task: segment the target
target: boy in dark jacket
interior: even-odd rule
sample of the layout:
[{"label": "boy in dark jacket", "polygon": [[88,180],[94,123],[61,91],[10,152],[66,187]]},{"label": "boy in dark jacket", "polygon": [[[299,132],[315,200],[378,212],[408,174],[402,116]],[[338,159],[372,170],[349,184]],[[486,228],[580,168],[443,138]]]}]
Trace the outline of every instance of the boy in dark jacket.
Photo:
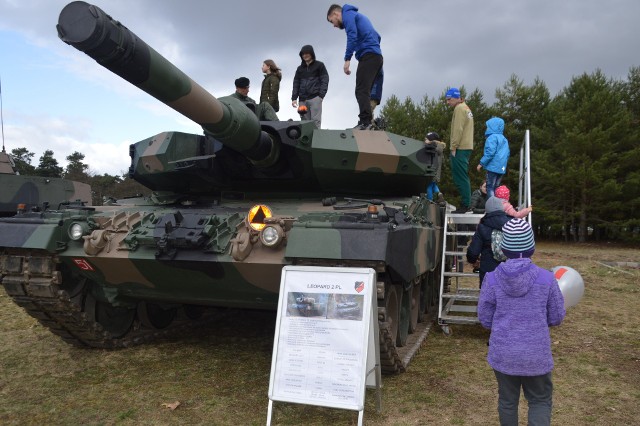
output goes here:
[{"label": "boy in dark jacket", "polygon": [[494,230],[501,231],[504,224],[508,222],[511,218],[507,216],[502,207],[502,201],[494,197],[490,197],[485,204],[485,215],[480,221],[472,238],[471,244],[468,246],[466,256],[469,263],[474,264],[480,257],[479,276],[481,288],[486,273],[493,271],[501,263],[494,258],[491,244],[492,238],[492,233]]},{"label": "boy in dark jacket", "polygon": [[322,102],[328,90],[329,76],[325,66],[322,62],[317,61],[312,45],[304,45],[299,54],[302,60],[301,64],[296,70],[293,82],[292,101],[292,106],[296,108],[305,105],[308,111],[302,115],[302,119],[315,121],[317,129],[321,128]]},{"label": "boy in dark jacket", "polygon": [[551,374],[554,365],[552,354],[549,327],[559,325],[565,316],[564,299],[553,273],[537,266],[530,259],[535,249],[534,237],[530,225],[521,219],[513,218],[503,226],[502,251],[509,259],[487,275],[481,290],[478,305],[478,319],[484,327],[491,330],[487,361],[494,370],[498,385],[498,411],[501,425],[518,425],[518,408],[521,387],[528,402],[528,425],[550,425],[551,419],[553,388]]}]

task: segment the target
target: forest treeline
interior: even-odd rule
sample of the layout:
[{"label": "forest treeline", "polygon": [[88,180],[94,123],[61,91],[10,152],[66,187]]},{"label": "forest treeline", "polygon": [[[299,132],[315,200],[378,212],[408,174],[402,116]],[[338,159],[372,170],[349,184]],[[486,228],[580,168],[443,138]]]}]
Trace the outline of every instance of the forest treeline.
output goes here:
[{"label": "forest treeline", "polygon": [[[483,93],[477,89],[469,92],[462,86],[461,91],[474,115],[474,150],[470,161],[469,172],[473,190],[478,188],[485,176],[485,171],[477,172],[476,167],[483,153],[485,122],[495,115],[505,120],[505,135],[509,141],[511,154],[503,183],[511,188],[512,204],[517,204],[519,161],[519,154],[526,130],[530,131],[532,201],[534,206],[532,222],[539,237],[579,241],[611,241],[640,242],[640,67],[631,67],[626,80],[608,79],[600,70],[574,77],[568,85],[553,98],[543,81],[537,78],[529,86],[514,74],[495,93],[495,101],[490,106],[484,99]],[[448,144],[452,110],[444,103],[444,91],[440,96],[401,100],[392,95],[380,111],[389,131],[422,140],[428,131],[437,131]],[[449,202],[456,204],[459,200],[452,179],[446,150],[440,188]]]},{"label": "forest treeline", "polygon": [[152,194],[150,190],[129,177],[126,173],[119,175],[112,175],[105,173],[100,175],[91,171],[89,165],[84,162],[85,155],[76,151],[66,157],[67,167],[60,166],[52,150],[46,150],[40,158],[37,166],[32,165],[35,154],[25,147],[12,149],[10,155],[14,162],[16,171],[21,175],[49,177],[60,177],[92,185],[92,205],[102,205],[104,201],[110,198],[118,199],[133,196],[140,194],[145,195]]},{"label": "forest treeline", "polygon": [[[517,194],[520,147],[526,130],[530,130],[532,199],[534,207],[533,224],[538,237],[581,241],[611,241],[640,242],[640,73],[640,67],[631,67],[626,80],[617,80],[606,77],[600,70],[574,77],[568,85],[553,98],[543,81],[537,78],[528,86],[516,74],[495,91],[495,101],[489,106],[480,90],[467,91],[465,87],[461,87],[462,94],[473,111],[475,123],[474,133],[475,145],[469,169],[473,189],[477,189],[484,177],[484,170],[477,172],[476,167],[483,152],[485,123],[491,116],[499,116],[505,120],[505,135],[510,142],[511,156],[503,184],[509,185],[512,194]],[[93,205],[100,205],[106,197],[120,198],[138,193],[149,194],[149,190],[126,176],[98,175],[91,172],[81,152],[75,152],[66,157],[67,166],[61,168],[50,149],[42,155],[37,166],[32,165],[34,154],[25,148],[16,148],[11,153],[20,174],[62,177],[91,184],[94,194]],[[437,131],[447,143],[452,110],[444,103],[444,92],[437,96],[401,100],[394,95],[387,99],[379,115],[387,122],[387,131],[422,140],[428,131]],[[451,178],[448,161],[444,161],[440,188],[449,202],[456,204],[459,200]]]}]

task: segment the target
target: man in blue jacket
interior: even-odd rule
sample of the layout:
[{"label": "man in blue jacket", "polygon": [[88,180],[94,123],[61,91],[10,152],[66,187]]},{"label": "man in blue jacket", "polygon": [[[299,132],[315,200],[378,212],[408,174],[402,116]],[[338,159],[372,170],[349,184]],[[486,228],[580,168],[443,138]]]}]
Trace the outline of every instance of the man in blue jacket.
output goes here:
[{"label": "man in blue jacket", "polygon": [[343,68],[345,74],[350,75],[350,62],[354,53],[358,63],[356,74],[355,96],[359,106],[359,121],[356,128],[362,130],[369,130],[372,126],[371,95],[371,90],[374,82],[383,65],[383,59],[380,44],[381,38],[367,17],[359,12],[357,7],[347,4],[342,6],[333,3],[328,10],[327,19],[334,27],[345,30],[347,37],[346,51],[344,57],[345,62]]}]

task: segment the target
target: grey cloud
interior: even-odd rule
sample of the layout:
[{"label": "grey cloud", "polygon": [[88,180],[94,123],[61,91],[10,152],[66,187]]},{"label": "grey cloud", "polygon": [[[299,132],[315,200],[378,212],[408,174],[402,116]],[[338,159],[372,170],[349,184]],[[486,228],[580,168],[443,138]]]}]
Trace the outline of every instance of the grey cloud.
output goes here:
[{"label": "grey cloud", "polygon": [[[630,67],[639,65],[635,52],[639,51],[640,29],[636,22],[640,14],[640,3],[636,0],[613,0],[605,3],[595,0],[543,0],[531,1],[487,0],[483,1],[457,0],[442,2],[400,0],[396,1],[369,0],[355,4],[371,19],[381,36],[385,65],[384,99],[393,93],[402,99],[406,97],[439,96],[448,85],[464,85],[469,89],[480,88],[491,103],[496,88],[501,87],[513,72],[529,83],[538,75],[554,95],[568,84],[573,76],[599,69],[612,78],[625,78]],[[283,70],[284,76],[281,87],[281,119],[298,117],[289,105],[293,73],[299,62],[298,51],[303,44],[313,44],[319,60],[324,61],[332,79],[324,107],[323,126],[342,129],[357,122],[357,108],[353,93],[356,78],[342,73],[342,57],[345,45],[345,33],[333,28],[325,19],[330,2],[284,0],[268,2],[242,0],[230,2],[199,0],[170,1],[166,0],[102,0],[95,3],[133,31],[217,96],[232,93],[234,78],[244,74],[252,80],[252,97],[258,98],[262,77],[259,66],[265,58],[274,59]],[[0,0],[0,29],[16,31],[47,47],[62,58],[79,54],[57,39],[54,28],[59,12],[67,2],[59,0]],[[102,79],[108,85],[115,81],[97,67],[85,62],[89,75],[77,77]],[[113,90],[125,90],[115,83]]]}]

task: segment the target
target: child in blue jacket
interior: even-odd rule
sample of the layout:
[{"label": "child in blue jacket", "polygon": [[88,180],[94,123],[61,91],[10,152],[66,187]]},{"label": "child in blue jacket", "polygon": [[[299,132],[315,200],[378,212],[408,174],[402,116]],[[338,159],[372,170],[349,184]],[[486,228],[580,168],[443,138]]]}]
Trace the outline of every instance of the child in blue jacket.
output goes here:
[{"label": "child in blue jacket", "polygon": [[478,172],[484,167],[487,174],[486,181],[487,193],[487,197],[491,197],[495,195],[495,190],[500,184],[503,176],[506,172],[507,164],[510,153],[508,140],[503,136],[504,126],[504,120],[498,117],[493,117],[486,121],[487,130],[485,132],[486,139],[484,149],[484,154],[477,167]]}]

